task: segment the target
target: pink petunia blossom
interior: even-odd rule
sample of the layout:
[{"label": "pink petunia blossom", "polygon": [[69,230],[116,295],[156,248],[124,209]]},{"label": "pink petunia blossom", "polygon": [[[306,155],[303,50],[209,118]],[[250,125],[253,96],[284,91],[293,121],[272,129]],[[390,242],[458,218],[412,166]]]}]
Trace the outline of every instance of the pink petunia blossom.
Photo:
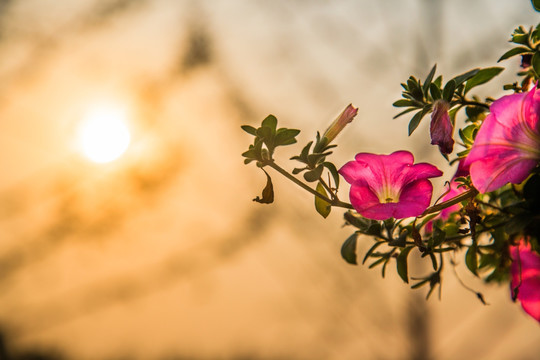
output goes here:
[{"label": "pink petunia blossom", "polygon": [[540,91],[535,88],[526,93],[519,93],[505,96],[493,102],[490,108],[491,113],[485,119],[477,135],[466,161],[466,165],[470,165],[470,172],[473,185],[482,193],[493,191],[509,183],[518,184],[525,180],[540,159]]},{"label": "pink petunia blossom", "polygon": [[525,312],[531,316],[540,323],[540,255],[532,250],[530,246],[521,241],[519,245],[509,247],[513,261],[511,267],[511,283],[512,297],[517,291],[517,298],[520,302]]},{"label": "pink petunia blossom", "polygon": [[454,143],[453,136],[453,126],[448,112],[449,108],[449,103],[444,100],[438,100],[434,103],[430,126],[431,145],[438,145],[439,149],[442,154],[450,154],[453,150]]},{"label": "pink petunia blossom", "polygon": [[441,176],[442,172],[433,165],[426,163],[414,164],[414,156],[409,151],[397,151],[389,155],[381,155],[366,153],[357,154],[354,161],[347,162],[338,172],[351,184],[350,195],[351,204],[360,215],[375,220],[382,220],[390,218],[402,218],[418,216],[422,214],[430,204],[433,188],[428,178]]}]

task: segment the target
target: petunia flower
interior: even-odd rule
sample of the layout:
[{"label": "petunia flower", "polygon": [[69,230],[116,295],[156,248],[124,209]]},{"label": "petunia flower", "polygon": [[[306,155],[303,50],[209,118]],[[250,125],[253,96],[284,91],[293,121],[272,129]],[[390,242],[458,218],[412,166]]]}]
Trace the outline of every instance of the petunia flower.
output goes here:
[{"label": "petunia flower", "polygon": [[505,96],[493,102],[490,108],[491,113],[486,117],[477,135],[466,161],[466,165],[470,165],[470,172],[473,185],[482,193],[493,191],[509,183],[518,184],[525,180],[540,159],[540,91],[535,88],[526,93],[519,93]]},{"label": "petunia flower", "polygon": [[530,246],[521,241],[519,245],[510,247],[510,250],[513,261],[511,267],[511,283],[512,297],[514,298],[516,294],[525,312],[531,316],[540,323],[540,255],[532,250]]},{"label": "petunia flower", "polygon": [[449,103],[444,100],[438,100],[434,103],[430,126],[431,145],[438,145],[439,149],[442,154],[449,154],[452,152],[454,144],[453,135],[453,128],[448,111],[449,109]]},{"label": "petunia flower", "polygon": [[347,162],[339,171],[346,181],[351,184],[350,195],[351,204],[360,215],[375,220],[382,220],[390,218],[402,218],[420,216],[430,205],[433,187],[428,178],[441,176],[442,172],[433,165],[426,163],[414,164],[414,156],[409,151],[397,151],[389,155],[381,155],[366,153],[357,154],[354,161]]}]

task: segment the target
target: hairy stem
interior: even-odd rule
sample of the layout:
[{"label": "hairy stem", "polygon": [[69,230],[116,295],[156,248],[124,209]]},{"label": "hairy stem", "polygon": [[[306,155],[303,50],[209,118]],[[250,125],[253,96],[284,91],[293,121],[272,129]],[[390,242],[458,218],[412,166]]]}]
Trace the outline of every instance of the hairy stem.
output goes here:
[{"label": "hairy stem", "polygon": [[423,214],[421,214],[418,218],[424,217],[429,214],[437,212],[454,205],[459,203],[467,199],[472,198],[478,194],[478,191],[473,188],[453,198],[439,204],[434,205],[425,210]]}]

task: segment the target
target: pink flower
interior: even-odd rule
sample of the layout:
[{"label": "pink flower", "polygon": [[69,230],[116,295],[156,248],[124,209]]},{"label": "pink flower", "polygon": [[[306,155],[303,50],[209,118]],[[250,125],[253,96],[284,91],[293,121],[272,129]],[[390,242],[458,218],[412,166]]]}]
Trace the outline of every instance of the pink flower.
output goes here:
[{"label": "pink flower", "polygon": [[470,165],[471,178],[474,185],[481,193],[489,192],[497,189],[508,183],[520,183],[527,178],[540,159],[540,92],[534,88],[527,93],[519,93],[505,96],[495,101],[490,108],[491,113],[487,116],[478,133],[475,141],[467,158],[466,165]]},{"label": "pink flower", "polygon": [[512,297],[517,292],[517,297],[526,313],[533,317],[536,321],[540,322],[540,256],[537,252],[532,251],[530,245],[526,244],[522,240],[518,246],[511,246],[510,250],[513,261],[511,267],[511,281]]},{"label": "pink flower", "polygon": [[452,152],[454,144],[453,135],[453,128],[448,111],[449,109],[449,103],[444,100],[437,100],[434,104],[433,111],[431,116],[430,133],[432,145],[438,145],[439,149],[442,154],[449,154]]},{"label": "pink flower", "polygon": [[428,178],[441,176],[442,172],[433,165],[425,163],[414,164],[414,157],[409,151],[398,151],[388,155],[381,155],[366,153],[357,154],[354,161],[347,162],[338,172],[351,184],[350,199],[352,205],[358,213],[367,218],[378,220],[412,217],[422,214],[430,204],[433,188]]}]

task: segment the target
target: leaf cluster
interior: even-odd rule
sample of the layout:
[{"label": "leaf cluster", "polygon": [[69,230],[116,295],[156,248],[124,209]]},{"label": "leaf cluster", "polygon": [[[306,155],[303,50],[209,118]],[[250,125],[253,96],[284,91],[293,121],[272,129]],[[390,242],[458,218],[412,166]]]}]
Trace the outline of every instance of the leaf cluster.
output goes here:
[{"label": "leaf cluster", "polygon": [[502,72],[503,68],[499,67],[479,68],[468,71],[451,79],[443,85],[443,79],[441,75],[434,79],[436,71],[436,63],[423,82],[411,75],[406,83],[401,84],[403,89],[402,94],[403,99],[398,100],[393,103],[394,107],[406,108],[395,116],[394,119],[411,112],[416,112],[410,120],[408,128],[408,134],[411,135],[419,125],[422,119],[433,110],[434,103],[438,100],[443,100],[449,103],[449,114],[452,121],[455,122],[455,117],[457,112],[464,107],[472,114],[476,116],[484,112],[489,108],[488,104],[480,102],[477,98],[469,99],[466,97],[470,90],[478,86],[486,83]]},{"label": "leaf cluster", "polygon": [[268,115],[262,122],[260,127],[258,128],[248,125],[241,126],[242,129],[249,134],[255,137],[253,143],[246,152],[242,153],[242,156],[245,157],[244,163],[248,164],[253,161],[257,161],[257,165],[260,167],[264,166],[264,163],[272,160],[275,148],[279,146],[284,146],[293,144],[297,142],[296,137],[300,132],[301,130],[284,128],[277,128],[277,118],[273,115]]},{"label": "leaf cluster", "polygon": [[509,85],[505,85],[504,89],[519,91],[524,91],[528,86],[531,81],[535,81],[540,79],[540,23],[536,27],[532,27],[527,30],[522,26],[515,29],[514,30],[509,41],[517,46],[514,47],[506,52],[499,58],[498,62],[520,55],[522,60],[521,63],[522,71],[518,72],[518,75],[524,77],[519,87],[516,83]]}]

